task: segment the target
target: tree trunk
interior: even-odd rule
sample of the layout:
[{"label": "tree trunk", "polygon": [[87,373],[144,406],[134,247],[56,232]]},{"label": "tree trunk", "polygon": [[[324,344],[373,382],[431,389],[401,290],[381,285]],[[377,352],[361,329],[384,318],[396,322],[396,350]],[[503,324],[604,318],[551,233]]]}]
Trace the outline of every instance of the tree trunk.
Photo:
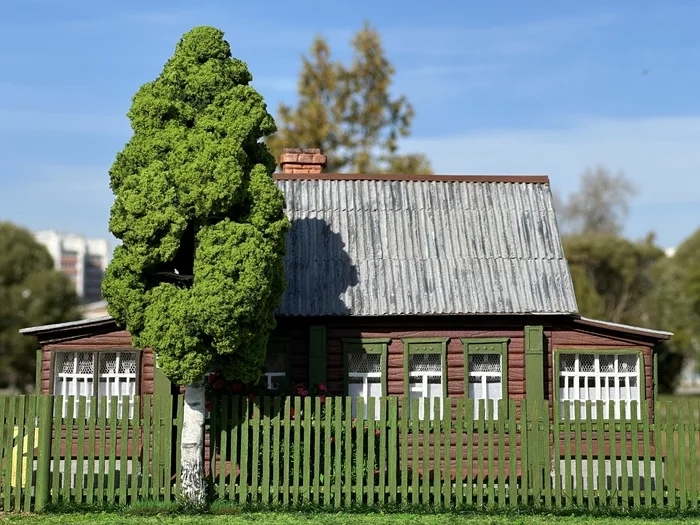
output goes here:
[{"label": "tree trunk", "polygon": [[185,386],[183,421],[181,444],[181,496],[186,504],[200,506],[204,504],[206,495],[203,464],[204,446],[205,389],[202,383],[195,385],[189,384]]}]

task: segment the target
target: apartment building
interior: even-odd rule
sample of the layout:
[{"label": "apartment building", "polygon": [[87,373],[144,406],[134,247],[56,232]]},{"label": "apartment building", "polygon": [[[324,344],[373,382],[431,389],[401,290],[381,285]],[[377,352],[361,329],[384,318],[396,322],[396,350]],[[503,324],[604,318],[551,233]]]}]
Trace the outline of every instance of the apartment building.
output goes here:
[{"label": "apartment building", "polygon": [[110,256],[109,245],[107,239],[87,239],[79,235],[59,233],[54,230],[43,230],[35,233],[36,240],[46,247],[53,258],[56,269],[60,270],[74,283],[77,294],[82,302],[92,302],[101,300],[101,284]]}]

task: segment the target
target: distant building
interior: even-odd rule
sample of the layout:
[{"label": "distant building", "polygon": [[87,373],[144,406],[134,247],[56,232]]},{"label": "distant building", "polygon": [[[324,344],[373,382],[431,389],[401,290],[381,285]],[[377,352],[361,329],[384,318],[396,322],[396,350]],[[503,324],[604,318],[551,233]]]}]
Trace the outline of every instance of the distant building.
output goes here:
[{"label": "distant building", "polygon": [[87,239],[79,235],[59,233],[53,230],[43,230],[35,233],[36,240],[46,247],[53,258],[56,269],[60,270],[74,283],[77,294],[82,302],[92,302],[101,300],[101,284],[110,256],[108,241],[104,239]]}]

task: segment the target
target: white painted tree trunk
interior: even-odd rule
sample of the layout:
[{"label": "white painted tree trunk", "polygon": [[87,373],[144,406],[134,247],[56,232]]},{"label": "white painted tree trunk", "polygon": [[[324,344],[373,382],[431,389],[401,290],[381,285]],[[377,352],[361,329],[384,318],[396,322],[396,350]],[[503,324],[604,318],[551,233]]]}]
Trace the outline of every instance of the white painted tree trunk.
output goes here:
[{"label": "white painted tree trunk", "polygon": [[185,387],[181,450],[181,495],[185,503],[193,505],[200,506],[204,504],[206,494],[204,480],[203,458],[204,454],[205,389],[203,384],[194,385],[190,384]]}]

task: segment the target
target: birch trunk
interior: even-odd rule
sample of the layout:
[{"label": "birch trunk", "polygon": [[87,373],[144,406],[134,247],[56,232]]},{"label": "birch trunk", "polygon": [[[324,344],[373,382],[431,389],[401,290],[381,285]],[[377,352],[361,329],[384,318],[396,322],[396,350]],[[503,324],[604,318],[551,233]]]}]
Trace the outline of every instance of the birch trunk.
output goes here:
[{"label": "birch trunk", "polygon": [[190,384],[185,386],[183,420],[181,444],[181,496],[186,504],[200,506],[204,504],[206,494],[204,480],[204,470],[203,465],[204,445],[205,393],[205,389],[203,384],[194,385]]}]

